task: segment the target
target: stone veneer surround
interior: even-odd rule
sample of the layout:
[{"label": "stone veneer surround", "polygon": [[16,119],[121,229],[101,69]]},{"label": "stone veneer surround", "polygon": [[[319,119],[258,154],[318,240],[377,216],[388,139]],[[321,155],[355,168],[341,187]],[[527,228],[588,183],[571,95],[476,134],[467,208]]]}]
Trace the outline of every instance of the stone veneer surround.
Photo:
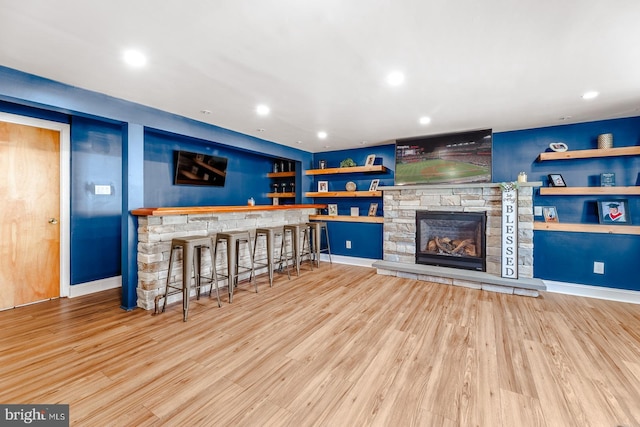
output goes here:
[{"label": "stone veneer surround", "polygon": [[[300,209],[266,210],[259,210],[248,212],[240,212],[147,216],[138,216],[138,250],[137,254],[138,270],[137,306],[146,310],[153,309],[156,295],[164,293],[168,271],[171,242],[173,238],[196,235],[210,235],[220,232],[235,230],[250,230],[253,238],[253,232],[257,228],[309,222],[309,216],[316,213],[316,208],[300,208]],[[176,276],[171,281],[178,281],[182,278],[181,257],[176,260],[173,271]],[[218,271],[227,270],[223,253],[218,259],[217,265]],[[204,256],[203,269],[203,275],[209,275],[211,266]],[[178,295],[169,299],[169,302],[182,298]],[[248,260],[249,254],[243,253],[242,257]],[[226,280],[219,285],[226,286]],[[259,252],[264,248],[258,247]],[[256,273],[263,272],[264,268]],[[277,241],[276,246],[281,242]]]},{"label": "stone veneer surround", "polygon": [[[384,241],[383,252],[384,262],[374,263],[380,274],[394,274],[389,269],[389,265],[406,265],[409,276],[417,278],[421,275],[416,272],[421,266],[415,264],[416,242],[416,210],[475,212],[486,212],[487,217],[486,230],[486,272],[469,272],[461,273],[455,269],[430,268],[431,271],[438,271],[438,276],[447,275],[442,271],[452,271],[452,277],[464,274],[467,283],[477,282],[469,287],[483,288],[493,286],[504,286],[505,289],[490,289],[512,293],[514,288],[533,289],[531,296],[537,296],[537,289],[544,289],[542,282],[533,279],[533,188],[542,184],[536,182],[521,184],[518,190],[518,271],[519,279],[501,279],[501,235],[502,195],[500,185],[496,183],[476,184],[399,186],[381,188],[384,192]],[[430,277],[427,271],[423,276]]]}]

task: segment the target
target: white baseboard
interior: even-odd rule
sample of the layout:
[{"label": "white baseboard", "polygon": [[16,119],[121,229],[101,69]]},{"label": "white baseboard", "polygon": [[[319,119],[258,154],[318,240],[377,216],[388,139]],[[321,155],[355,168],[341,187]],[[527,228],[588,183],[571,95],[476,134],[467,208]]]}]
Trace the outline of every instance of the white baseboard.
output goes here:
[{"label": "white baseboard", "polygon": [[638,291],[587,285],[543,280],[547,288],[548,292],[560,293],[570,295],[587,297],[636,304],[640,304],[640,291]]},{"label": "white baseboard", "polygon": [[114,276],[116,277],[107,278],[75,285],[69,287],[69,298],[72,298],[86,295],[110,289],[118,288],[122,286],[122,276]]},{"label": "white baseboard", "polygon": [[[336,255],[331,255],[331,261],[338,264],[342,264],[358,266],[367,267],[373,268],[373,263],[380,260],[376,259],[372,259],[353,257],[344,256]],[[329,258],[328,254],[320,254],[320,260],[324,262],[329,262]]]}]

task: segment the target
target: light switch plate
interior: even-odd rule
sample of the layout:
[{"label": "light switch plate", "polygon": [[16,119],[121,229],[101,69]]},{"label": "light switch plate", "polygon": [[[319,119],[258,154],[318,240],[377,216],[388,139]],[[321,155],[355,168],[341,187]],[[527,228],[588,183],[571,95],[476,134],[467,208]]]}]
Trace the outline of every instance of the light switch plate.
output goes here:
[{"label": "light switch plate", "polygon": [[95,185],[94,190],[94,194],[97,195],[110,195],[111,193],[111,186],[109,185]]},{"label": "light switch plate", "polygon": [[542,216],[542,207],[540,206],[534,206],[534,216]]}]

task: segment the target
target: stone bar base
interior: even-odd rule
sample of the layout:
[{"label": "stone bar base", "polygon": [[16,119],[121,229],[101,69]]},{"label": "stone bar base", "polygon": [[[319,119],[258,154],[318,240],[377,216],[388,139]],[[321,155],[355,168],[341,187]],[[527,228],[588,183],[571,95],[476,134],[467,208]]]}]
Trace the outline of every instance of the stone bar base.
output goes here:
[{"label": "stone bar base", "polygon": [[377,274],[388,275],[448,285],[458,286],[487,291],[534,297],[539,296],[539,291],[547,289],[541,279],[527,278],[513,279],[500,277],[483,272],[418,264],[412,264],[384,261],[376,261],[372,266],[377,269]]},{"label": "stone bar base", "polygon": [[[164,293],[168,271],[171,242],[173,238],[195,235],[208,235],[233,230],[250,230],[253,240],[255,228],[309,222],[309,215],[317,214],[317,208],[306,205],[298,207],[293,206],[285,208],[261,210],[258,206],[236,212],[204,212],[188,214],[161,213],[157,210],[148,212],[141,210],[133,213],[138,215],[138,241],[137,252],[138,272],[137,305],[146,310],[153,309],[156,295]],[[182,280],[181,256],[174,265],[172,273],[172,281]],[[219,272],[226,272],[226,253],[220,252],[216,264]],[[208,276],[211,270],[208,251],[204,251],[203,275]],[[240,262],[244,265],[248,265],[248,250],[240,255]],[[167,302],[172,302],[182,297],[176,295]],[[226,281],[218,284],[227,287]],[[260,246],[257,251],[263,250]],[[263,268],[260,273],[267,270]]]}]

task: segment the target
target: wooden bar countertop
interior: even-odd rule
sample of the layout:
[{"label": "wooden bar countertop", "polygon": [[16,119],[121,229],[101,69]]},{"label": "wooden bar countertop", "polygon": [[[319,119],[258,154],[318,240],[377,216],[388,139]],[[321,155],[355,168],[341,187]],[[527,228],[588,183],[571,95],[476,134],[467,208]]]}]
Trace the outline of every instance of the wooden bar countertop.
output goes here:
[{"label": "wooden bar countertop", "polygon": [[271,210],[302,209],[312,208],[321,209],[326,208],[326,204],[295,204],[291,205],[257,205],[251,206],[247,205],[233,206],[206,206],[184,207],[170,207],[148,208],[139,208],[131,211],[131,215],[142,216],[159,216],[176,215],[197,214],[222,213],[256,211]]}]

